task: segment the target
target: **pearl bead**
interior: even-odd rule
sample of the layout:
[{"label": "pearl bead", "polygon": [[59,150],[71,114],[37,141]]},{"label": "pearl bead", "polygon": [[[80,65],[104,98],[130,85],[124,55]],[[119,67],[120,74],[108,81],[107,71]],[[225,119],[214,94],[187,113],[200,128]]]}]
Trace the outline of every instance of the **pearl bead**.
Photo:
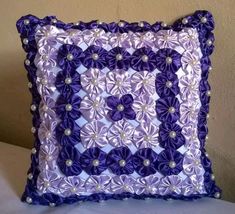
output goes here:
[{"label": "pearl bead", "polygon": [[71,84],[72,83],[72,79],[68,77],[68,78],[65,79],[65,83],[67,84]]},{"label": "pearl bead", "polygon": [[175,131],[171,131],[169,134],[170,138],[175,138],[176,136],[176,132]]},{"label": "pearl bead", "polygon": [[220,193],[218,192],[217,191],[214,195],[215,198],[220,198]]},{"label": "pearl bead", "polygon": [[170,88],[174,85],[173,84],[171,81],[167,81],[166,83],[166,87],[169,88]]},{"label": "pearl bead", "polygon": [[174,168],[176,167],[176,163],[174,161],[170,161],[169,163],[169,167],[173,169]]},{"label": "pearl bead", "polygon": [[91,136],[93,140],[97,140],[98,139],[98,135],[95,133],[93,134],[91,135],[93,136]]},{"label": "pearl bead", "polygon": [[27,176],[29,180],[32,180],[33,176],[32,172],[31,174],[30,172]]},{"label": "pearl bead", "polygon": [[144,27],[144,23],[143,22],[139,22],[138,25],[140,27]]},{"label": "pearl bead", "polygon": [[195,160],[195,165],[199,166],[198,165],[200,164],[200,161],[199,160]]},{"label": "pearl bead", "polygon": [[28,25],[30,23],[29,19],[25,19],[24,21],[24,25]]},{"label": "pearl bead", "polygon": [[29,39],[25,38],[23,40],[23,44],[27,45],[29,41],[27,40]]},{"label": "pearl bead", "polygon": [[31,130],[32,133],[35,133],[36,132],[36,128],[34,127],[32,127]]},{"label": "pearl bead", "polygon": [[26,202],[30,204],[32,203],[32,198],[30,197],[26,197]]},{"label": "pearl bead", "polygon": [[120,103],[117,107],[118,111],[123,111],[124,110],[124,106],[121,104]]},{"label": "pearl bead", "polygon": [[96,101],[94,101],[93,106],[94,108],[98,108],[99,107],[99,103],[96,99]]},{"label": "pearl bead", "polygon": [[117,62],[118,61],[123,59],[123,58],[122,54],[117,54],[116,57]]},{"label": "pearl bead", "polygon": [[206,118],[209,119],[210,115],[208,114],[207,113]]},{"label": "pearl bead", "polygon": [[144,85],[148,84],[149,82],[149,80],[147,79],[143,79],[142,82]]},{"label": "pearl bead", "polygon": [[67,104],[65,107],[66,111],[71,111],[73,107],[72,106],[71,104]]},{"label": "pearl bead", "polygon": [[207,18],[206,17],[202,17],[200,21],[203,23],[206,23],[207,22]]},{"label": "pearl bead", "polygon": [[209,138],[208,134],[207,136],[206,134],[206,140],[210,139]]},{"label": "pearl bead", "polygon": [[27,66],[30,65],[30,61],[31,60],[27,59],[26,58],[25,63]]},{"label": "pearl bead", "polygon": [[27,88],[32,88],[32,83],[30,82],[28,82],[27,86],[29,87]]},{"label": "pearl bead", "polygon": [[145,136],[144,137],[144,141],[145,141],[149,142],[151,139],[151,137],[147,135]]},{"label": "pearl bead", "polygon": [[71,190],[72,194],[73,193],[77,192],[77,188],[76,187],[72,187]]},{"label": "pearl bead", "polygon": [[49,203],[50,208],[51,207],[55,207],[57,205],[54,203]]},{"label": "pearl bead", "polygon": [[101,190],[102,186],[101,188],[101,185],[97,184],[96,187],[97,192],[98,191]]},{"label": "pearl bead", "polygon": [[80,21],[79,21],[75,23],[74,24],[74,25],[79,26],[80,25]]},{"label": "pearl bead", "polygon": [[166,57],[166,62],[167,64],[171,64],[172,62],[172,58],[170,57]]},{"label": "pearl bead", "polygon": [[183,24],[187,24],[188,23],[188,19],[187,18],[183,18],[182,21]]},{"label": "pearl bead", "polygon": [[70,61],[73,60],[74,57],[73,56],[70,52],[69,54],[67,54],[66,58],[68,58],[66,59]]},{"label": "pearl bead", "polygon": [[215,180],[215,175],[213,174],[211,174],[211,180]]},{"label": "pearl bead", "polygon": [[126,165],[126,161],[122,159],[122,160],[119,161],[119,165],[122,167],[124,167]]},{"label": "pearl bead", "polygon": [[212,66],[209,66],[209,69],[207,70],[211,71],[212,70]]},{"label": "pearl bead", "polygon": [[93,159],[92,165],[96,167],[99,166],[99,161],[100,160],[96,159],[94,161]]},{"label": "pearl bead", "polygon": [[120,21],[118,24],[119,27],[124,27],[125,24],[124,23]]},{"label": "pearl bead", "polygon": [[50,187],[50,182],[48,181],[44,181],[44,187],[46,188]]},{"label": "pearl bead", "polygon": [[126,137],[126,135],[123,131],[120,135],[122,140],[124,140]]},{"label": "pearl bead", "polygon": [[150,160],[149,159],[145,159],[143,162],[143,165],[147,167],[148,166],[150,165]]},{"label": "pearl bead", "polygon": [[125,191],[129,191],[129,185],[124,185],[124,187]]},{"label": "pearl bead", "polygon": [[94,53],[92,55],[92,59],[94,60],[98,60],[99,56],[98,54]]},{"label": "pearl bead", "polygon": [[46,155],[45,160],[47,161],[51,161],[52,160],[52,156],[50,155]]},{"label": "pearl bead", "polygon": [[207,45],[210,46],[212,45],[212,42],[209,38],[206,42]]},{"label": "pearl bead", "polygon": [[34,105],[31,105],[30,109],[33,111],[36,111],[37,108],[36,105],[32,104]]},{"label": "pearl bead", "polygon": [[163,27],[167,27],[167,24],[164,22],[162,22],[161,25]]},{"label": "pearl bead", "polygon": [[48,111],[48,109],[49,109],[47,105],[44,104],[42,108],[44,112]]},{"label": "pearl bead", "polygon": [[148,60],[148,56],[147,55],[143,55],[142,57],[142,61],[145,62],[149,61]]},{"label": "pearl bead", "polygon": [[55,24],[56,22],[57,24],[57,20],[56,19],[52,19],[51,22]]},{"label": "pearl bead", "polygon": [[42,85],[46,85],[48,82],[48,80],[44,78],[42,79],[40,80],[42,81],[40,81]]},{"label": "pearl bead", "polygon": [[72,167],[73,161],[71,159],[67,159],[66,162],[66,166],[70,167],[71,165]]},{"label": "pearl bead", "polygon": [[209,89],[206,93],[207,96],[210,96],[211,95],[211,91]]},{"label": "pearl bead", "polygon": [[205,156],[208,157],[209,157],[209,155],[206,151]]},{"label": "pearl bead", "polygon": [[170,107],[168,110],[169,113],[175,113],[175,108],[174,107]]},{"label": "pearl bead", "polygon": [[32,148],[31,151],[32,154],[36,154],[37,151],[36,148]]},{"label": "pearl bead", "polygon": [[99,20],[97,20],[97,24],[99,25],[103,24],[103,22]]},{"label": "pearl bead", "polygon": [[64,130],[64,134],[67,136],[70,136],[71,134],[71,129],[68,128]]}]

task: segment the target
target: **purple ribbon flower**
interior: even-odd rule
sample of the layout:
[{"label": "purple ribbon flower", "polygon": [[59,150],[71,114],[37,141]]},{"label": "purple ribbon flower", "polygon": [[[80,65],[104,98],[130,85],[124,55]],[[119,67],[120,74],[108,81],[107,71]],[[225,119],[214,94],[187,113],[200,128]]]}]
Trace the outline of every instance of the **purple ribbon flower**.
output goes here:
[{"label": "purple ribbon flower", "polygon": [[106,59],[107,61],[107,67],[111,70],[117,69],[128,70],[128,69],[130,65],[130,60],[129,62],[130,56],[131,56],[129,52],[127,52],[124,48],[118,47],[116,47],[112,49],[108,52]]},{"label": "purple ribbon flower", "polygon": [[62,70],[57,74],[55,82],[55,85],[58,91],[62,94],[70,94],[75,93],[79,91],[80,91],[81,87],[80,78],[80,74],[75,70],[68,71],[66,70]]},{"label": "purple ribbon flower", "polygon": [[83,153],[80,158],[81,166],[86,173],[90,175],[99,175],[104,171],[107,169],[106,158],[106,153],[97,147],[93,147],[86,150]]},{"label": "purple ribbon flower", "polygon": [[123,95],[119,100],[119,98],[115,96],[111,96],[107,97],[107,104],[110,109],[108,113],[109,117],[114,121],[116,121],[120,120],[124,118],[131,120],[133,120],[136,118],[136,114],[132,108],[133,100],[134,102],[132,95],[130,94],[125,94],[127,95]]},{"label": "purple ribbon flower", "polygon": [[178,174],[183,170],[183,166],[182,165],[184,156],[179,152],[175,150],[169,149],[165,150],[163,150],[158,156],[158,171],[165,176],[168,176],[173,174],[177,175]]},{"label": "purple ribbon flower", "polygon": [[132,159],[132,154],[129,148],[127,147],[117,147],[119,148],[115,148],[110,151],[107,157],[107,159],[106,163],[111,171],[115,174],[117,175],[126,174],[131,174],[135,171],[134,170]]},{"label": "purple ribbon flower", "polygon": [[81,59],[84,55],[82,49],[76,45],[64,44],[59,48],[58,53],[57,59],[59,67],[63,69],[64,70],[69,70],[67,71],[76,70],[81,64]]},{"label": "purple ribbon flower", "polygon": [[106,67],[106,61],[107,51],[101,47],[93,45],[90,45],[84,52],[84,57],[82,61],[83,65],[89,69],[89,68],[93,68],[102,69],[105,67]]},{"label": "purple ribbon flower", "polygon": [[180,104],[177,98],[175,97],[168,97],[164,98],[161,98],[156,101],[156,108],[157,116],[160,121],[165,122],[173,123],[177,121],[180,117],[179,110]]},{"label": "purple ribbon flower", "polygon": [[60,152],[59,156],[57,160],[57,165],[58,163],[59,168],[66,176],[79,175],[82,171],[80,160],[80,154],[76,148],[72,145],[65,145]]},{"label": "purple ribbon flower", "polygon": [[78,119],[81,115],[81,113],[79,110],[80,105],[81,101],[81,99],[80,97],[75,95],[73,96],[67,97],[63,95],[60,95],[57,100],[56,105],[56,111],[57,115],[59,115],[61,119],[65,119],[70,118],[74,120]]},{"label": "purple ribbon flower", "polygon": [[155,87],[158,94],[161,98],[171,96],[175,96],[178,94],[179,94],[178,80],[177,75],[171,72],[166,72],[168,73],[161,73],[157,74],[155,82]]},{"label": "purple ribbon flower", "polygon": [[135,170],[139,175],[143,176],[147,176],[156,172],[157,156],[157,155],[152,149],[148,148],[144,148],[139,150],[133,155],[133,163]]},{"label": "purple ribbon flower", "polygon": [[131,65],[132,69],[136,70],[137,71],[142,71],[146,70],[150,72],[152,72],[156,67],[156,56],[154,52],[149,48],[144,47],[139,49],[138,49],[132,54],[131,59]]},{"label": "purple ribbon flower", "polygon": [[181,66],[181,55],[176,51],[172,49],[166,48],[165,48],[157,51],[156,56],[156,65],[157,69],[163,72],[169,71],[174,72],[176,72]]},{"label": "purple ribbon flower", "polygon": [[62,121],[56,128],[56,137],[58,141],[62,145],[72,144],[73,145],[78,144],[76,143],[80,142],[80,128],[76,123],[76,122],[70,119],[69,119]]},{"label": "purple ribbon flower", "polygon": [[159,128],[159,141],[161,146],[165,148],[176,149],[177,149],[182,146],[185,142],[185,138],[184,137],[181,133],[181,128],[178,124],[172,123],[162,123]]}]

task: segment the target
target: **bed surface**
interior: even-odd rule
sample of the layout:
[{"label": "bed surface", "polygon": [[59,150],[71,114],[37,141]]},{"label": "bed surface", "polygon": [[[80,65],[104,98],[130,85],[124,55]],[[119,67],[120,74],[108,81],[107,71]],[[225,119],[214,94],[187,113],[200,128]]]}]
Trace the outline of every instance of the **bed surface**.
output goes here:
[{"label": "bed surface", "polygon": [[38,213],[60,214],[64,213],[69,214],[110,214],[119,214],[123,213],[128,214],[182,214],[190,213],[191,214],[197,213],[204,214],[217,214],[221,213],[226,214],[235,214],[235,203],[226,202],[226,201],[208,198],[205,198],[194,201],[166,201],[159,199],[138,200],[130,199],[122,201],[109,200],[101,203],[87,202],[79,204],[70,205],[66,205],[54,208],[39,206],[28,205],[20,201],[20,196],[23,191],[26,180],[26,175],[30,161],[30,150],[16,146],[0,142],[0,214],[15,214],[13,213],[22,214],[40,214]]}]

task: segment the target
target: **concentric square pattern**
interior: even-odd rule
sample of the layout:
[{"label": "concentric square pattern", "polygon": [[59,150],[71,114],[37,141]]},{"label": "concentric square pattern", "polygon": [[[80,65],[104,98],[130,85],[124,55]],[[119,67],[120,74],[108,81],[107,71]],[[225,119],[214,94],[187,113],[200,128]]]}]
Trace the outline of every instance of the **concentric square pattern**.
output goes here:
[{"label": "concentric square pattern", "polygon": [[151,25],[146,22],[130,23],[123,21],[108,24],[95,21],[88,23],[65,24],[53,17],[38,18],[31,15],[23,17],[17,22],[17,27],[22,39],[23,47],[27,54],[24,67],[28,70],[29,85],[33,98],[31,109],[33,116],[33,125],[32,132],[35,136],[35,146],[32,150],[32,163],[28,173],[27,185],[22,200],[32,204],[55,205],[80,201],[97,201],[109,199],[121,199],[131,197],[142,199],[146,197],[184,199],[192,199],[204,196],[220,197],[220,190],[215,184],[210,162],[204,146],[208,131],[206,126],[209,113],[210,87],[207,80],[208,74],[211,69],[209,56],[212,52],[214,39],[212,31],[214,27],[213,17],[206,11],[196,11],[192,16],[188,16],[175,22],[171,27],[159,22]]}]

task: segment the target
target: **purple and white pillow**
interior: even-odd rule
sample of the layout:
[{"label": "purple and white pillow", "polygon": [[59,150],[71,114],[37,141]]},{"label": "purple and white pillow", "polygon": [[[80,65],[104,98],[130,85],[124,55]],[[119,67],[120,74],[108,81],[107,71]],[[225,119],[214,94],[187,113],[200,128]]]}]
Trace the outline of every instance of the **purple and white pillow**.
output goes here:
[{"label": "purple and white pillow", "polygon": [[23,16],[17,22],[17,28],[21,38],[23,47],[27,54],[25,64],[29,81],[28,86],[32,96],[31,112],[33,116],[33,126],[31,130],[35,137],[35,141],[31,156],[32,162],[28,175],[26,188],[21,200],[31,204],[38,204],[54,206],[81,201],[98,201],[110,199],[122,199],[131,197],[137,199],[154,198],[190,200],[206,196],[220,198],[221,192],[215,183],[210,161],[204,147],[208,132],[207,121],[209,115],[210,87],[208,81],[208,75],[211,69],[210,57],[214,47],[214,23],[212,15],[206,11],[196,11],[195,13],[178,20],[171,27],[159,21],[152,25],[146,22],[130,23],[122,20],[118,23],[106,23],[98,21],[71,23],[66,24],[52,16],[40,19],[32,15]]}]

